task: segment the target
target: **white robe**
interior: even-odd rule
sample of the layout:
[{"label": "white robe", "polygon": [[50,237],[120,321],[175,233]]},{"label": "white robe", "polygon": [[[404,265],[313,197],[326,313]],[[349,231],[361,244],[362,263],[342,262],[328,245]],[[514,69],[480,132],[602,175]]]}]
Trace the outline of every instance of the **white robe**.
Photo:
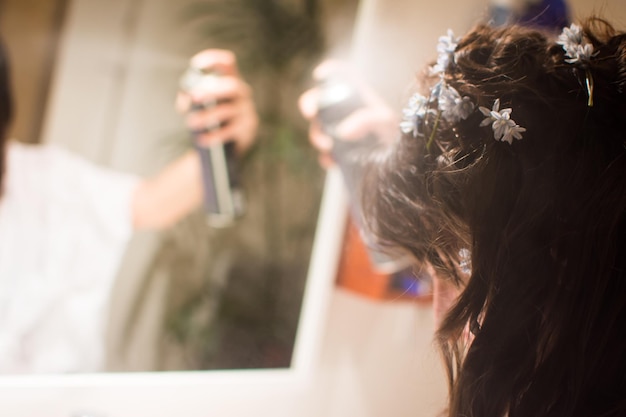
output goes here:
[{"label": "white robe", "polygon": [[54,373],[101,371],[104,359],[104,338],[110,292],[127,243],[132,233],[131,200],[139,178],[105,169],[56,147],[10,143],[8,147],[4,188],[0,201],[0,373]]}]

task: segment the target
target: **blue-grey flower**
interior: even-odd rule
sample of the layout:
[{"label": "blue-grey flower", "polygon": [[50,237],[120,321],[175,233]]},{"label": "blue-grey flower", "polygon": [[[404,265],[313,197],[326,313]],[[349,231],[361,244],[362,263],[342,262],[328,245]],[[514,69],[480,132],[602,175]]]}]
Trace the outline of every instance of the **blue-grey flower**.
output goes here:
[{"label": "blue-grey flower", "polygon": [[582,29],[578,24],[573,24],[568,27],[564,28],[561,34],[560,34],[556,43],[562,46],[565,52],[566,58],[567,56],[566,62],[571,63],[583,62],[588,61],[595,55],[593,46],[585,37]]},{"label": "blue-grey flower", "polygon": [[409,120],[405,119],[400,122],[399,126],[402,132],[406,134],[412,133],[414,137],[416,134],[416,121],[414,120]]},{"label": "blue-grey flower", "polygon": [[565,54],[571,59],[567,59],[566,62],[570,63],[583,62],[588,61],[595,55],[593,45],[589,43],[582,45],[577,45],[573,47],[571,51]]},{"label": "blue-grey flower", "polygon": [[504,129],[501,141],[507,142],[512,145],[513,139],[522,140],[522,133],[526,131],[526,129],[517,125],[514,121],[510,120],[510,122]]},{"label": "blue-grey flower", "polygon": [[522,139],[521,133],[526,132],[526,129],[516,124],[514,120],[511,118],[512,108],[507,108],[500,110],[500,99],[495,99],[492,109],[480,106],[479,109],[486,118],[481,122],[480,126],[485,126],[491,124],[494,134],[494,138],[497,140],[507,142],[511,145],[514,139]]},{"label": "blue-grey flower", "polygon": [[459,250],[459,268],[461,272],[467,275],[470,275],[472,271],[471,260],[471,253],[469,249],[463,248]]},{"label": "blue-grey flower", "polygon": [[561,34],[560,34],[556,43],[563,46],[567,50],[568,45],[575,45],[583,43],[583,32],[581,26],[575,24],[571,24],[570,27],[564,27]]},{"label": "blue-grey flower", "polygon": [[459,39],[455,37],[451,29],[448,28],[447,35],[439,37],[437,48],[438,54],[437,62],[432,68],[432,73],[443,73],[449,68],[450,64],[454,62],[454,54],[456,49],[458,45]]},{"label": "blue-grey flower", "polygon": [[443,79],[442,79],[438,82],[430,89],[429,100],[431,103],[439,100],[442,90],[444,84]]},{"label": "blue-grey flower", "polygon": [[444,83],[439,98],[439,108],[442,112],[442,117],[449,122],[456,123],[467,118],[474,110],[475,105],[468,96],[461,97],[460,93],[454,88]]},{"label": "blue-grey flower", "polygon": [[418,126],[428,112],[428,106],[429,100],[421,94],[417,93],[410,97],[406,107],[403,110],[403,119],[400,124],[400,130],[406,134],[411,133],[415,136],[421,133],[418,130]]},{"label": "blue-grey flower", "polygon": [[487,108],[482,106],[479,107],[479,109],[483,115],[487,117],[487,118],[482,121],[480,125],[481,126],[485,126],[491,123],[495,120],[497,116],[495,115],[499,113],[500,102],[499,98],[494,101],[494,103],[492,109]]}]

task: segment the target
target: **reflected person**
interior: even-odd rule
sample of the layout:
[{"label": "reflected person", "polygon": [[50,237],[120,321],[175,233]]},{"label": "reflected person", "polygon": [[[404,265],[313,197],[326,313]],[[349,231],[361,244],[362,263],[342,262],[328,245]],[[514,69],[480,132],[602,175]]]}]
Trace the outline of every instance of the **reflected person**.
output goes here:
[{"label": "reflected person", "polygon": [[[98,166],[61,148],[48,145],[25,145],[6,137],[13,113],[9,64],[4,48],[0,48],[0,138],[2,142],[0,216],[0,373],[97,372],[104,366],[104,334],[111,289],[126,246],[135,230],[156,230],[168,228],[202,204],[201,168],[197,152],[190,151],[172,162],[153,177],[143,178]],[[217,122],[223,127],[198,135],[201,145],[234,140],[237,154],[245,153],[255,140],[258,120],[249,86],[239,75],[234,54],[223,50],[206,50],[193,57],[190,64],[200,67],[216,67],[223,74],[222,82],[207,90],[180,93],[176,100],[178,110],[186,113],[185,122],[192,131]],[[219,101],[217,106],[192,113],[188,112],[191,102]]]}]

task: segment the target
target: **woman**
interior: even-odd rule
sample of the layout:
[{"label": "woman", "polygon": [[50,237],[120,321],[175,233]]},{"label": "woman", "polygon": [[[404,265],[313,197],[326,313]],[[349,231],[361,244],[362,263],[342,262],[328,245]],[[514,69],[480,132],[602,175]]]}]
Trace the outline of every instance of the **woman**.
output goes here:
[{"label": "woman", "polygon": [[366,179],[366,190],[373,190],[364,203],[372,229],[385,244],[407,250],[421,264],[433,269],[439,280],[455,285],[462,291],[438,329],[438,338],[448,369],[450,395],[449,416],[626,416],[626,339],[622,334],[626,315],[626,43],[626,34],[595,18],[581,27],[573,24],[558,37],[518,26],[503,28],[477,27],[459,40],[451,33],[440,39],[438,61],[422,76],[423,90],[412,97],[404,112],[403,137],[378,155]]}]

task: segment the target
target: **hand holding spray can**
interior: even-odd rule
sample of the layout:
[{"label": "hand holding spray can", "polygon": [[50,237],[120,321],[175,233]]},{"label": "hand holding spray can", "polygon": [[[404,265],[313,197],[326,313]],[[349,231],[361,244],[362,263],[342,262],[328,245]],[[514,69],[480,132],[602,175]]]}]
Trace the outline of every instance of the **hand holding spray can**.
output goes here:
[{"label": "hand holding spray can", "polygon": [[[219,120],[206,126],[203,131],[192,131],[194,147],[198,152],[201,160],[204,195],[204,202],[208,224],[213,227],[224,227],[232,225],[245,211],[245,198],[239,182],[238,171],[236,165],[235,145],[234,141],[205,145],[199,144],[196,139],[196,135],[209,131],[220,129]],[[215,69],[190,66],[180,79],[180,87],[184,92],[199,91],[211,91],[215,83],[220,83],[220,75]],[[200,111],[214,107],[218,104],[216,100],[210,100],[199,103],[192,103],[191,111]]]},{"label": "hand holding spray can", "polygon": [[[327,78],[318,85],[319,90],[318,101],[318,119],[325,134],[331,137],[333,141],[331,155],[338,165],[350,196],[351,212],[358,226],[362,229],[363,222],[361,205],[363,188],[361,183],[366,162],[370,155],[380,144],[379,138],[372,132],[357,140],[342,140],[336,133],[337,126],[347,117],[356,110],[367,106],[355,87],[344,80],[332,78]],[[379,273],[394,273],[406,268],[409,263],[408,259],[401,257],[392,257],[377,249],[370,238],[361,229],[363,240],[367,247],[369,256],[373,266]]]}]

